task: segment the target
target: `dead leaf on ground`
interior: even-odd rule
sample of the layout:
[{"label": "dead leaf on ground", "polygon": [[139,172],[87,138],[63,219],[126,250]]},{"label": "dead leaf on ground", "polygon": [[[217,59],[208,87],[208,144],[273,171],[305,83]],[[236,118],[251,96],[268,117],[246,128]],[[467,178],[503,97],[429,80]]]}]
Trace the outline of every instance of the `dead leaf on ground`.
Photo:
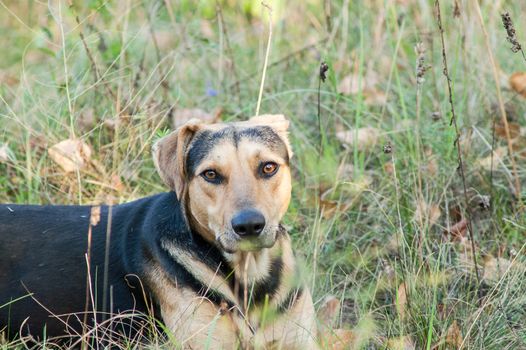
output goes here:
[{"label": "dead leaf on ground", "polygon": [[339,299],[332,295],[328,295],[325,299],[317,314],[318,319],[323,326],[331,328],[335,326],[338,320],[341,308],[340,301]]},{"label": "dead leaf on ground", "polygon": [[125,187],[121,180],[120,176],[116,174],[112,174],[114,175],[111,175],[111,186],[115,191],[120,192],[124,191],[125,189]]},{"label": "dead leaf on ground", "polygon": [[48,149],[48,153],[51,159],[63,169],[66,173],[73,172],[83,169],[89,162],[91,157],[91,150],[89,146],[81,140],[67,139],[52,146]]},{"label": "dead leaf on ground", "polygon": [[460,240],[460,238],[465,237],[467,233],[468,223],[468,221],[464,218],[461,219],[461,220],[452,226],[444,232],[445,235],[449,237],[452,241],[456,240]]},{"label": "dead leaf on ground", "polygon": [[416,346],[413,340],[408,336],[403,336],[399,337],[388,339],[387,344],[387,348],[390,350],[415,350]]},{"label": "dead leaf on ground", "polygon": [[15,76],[5,71],[0,71],[0,85],[4,85],[11,86],[17,85],[19,83],[19,79]]},{"label": "dead leaf on ground", "polygon": [[525,97],[526,97],[526,73],[524,72],[515,72],[510,76],[509,81],[511,88],[516,92],[520,94]]},{"label": "dead leaf on ground", "polygon": [[[499,166],[507,152],[507,148],[503,146],[502,147],[498,147],[493,153],[493,169],[497,168]],[[488,155],[488,156],[478,160],[476,163],[478,166],[486,170],[491,170],[491,161],[492,163],[491,155]]]},{"label": "dead leaf on ground", "polygon": [[428,204],[427,202],[420,200],[417,204],[414,216],[414,220],[418,223],[427,224],[431,226],[432,225],[436,224],[441,215],[441,211],[439,205],[435,204]]},{"label": "dead leaf on ground", "polygon": [[525,267],[520,262],[516,261],[511,261],[507,259],[503,258],[496,258],[491,256],[485,259],[483,269],[484,267],[483,280],[489,283],[497,282],[501,278],[502,278],[507,271],[510,270],[508,273],[519,271],[525,272]]},{"label": "dead leaf on ground", "polygon": [[[513,139],[521,135],[521,128],[520,124],[513,122],[508,122],[508,129],[510,134],[510,138]],[[506,131],[505,126],[504,124],[499,122],[495,124],[495,134],[499,137],[503,139],[507,139]]]},{"label": "dead leaf on ground", "polygon": [[219,120],[221,114],[221,110],[219,109],[211,113],[205,111],[197,108],[191,109],[176,109],[173,114],[172,124],[174,129],[178,128],[179,126],[183,125],[190,120],[195,118],[199,119],[204,123],[213,123]]},{"label": "dead leaf on ground", "polygon": [[381,134],[380,130],[376,128],[372,127],[365,127],[363,128],[353,129],[345,131],[337,132],[336,136],[341,142],[350,146],[355,146],[361,151],[371,150],[378,142]]},{"label": "dead leaf on ground", "polygon": [[406,288],[406,287],[405,283],[401,283],[398,288],[397,290],[396,301],[396,309],[401,319],[405,318],[406,314],[407,299]]},{"label": "dead leaf on ground", "polygon": [[450,345],[457,349],[460,348],[461,344],[463,343],[463,339],[461,331],[457,321],[455,319],[452,324],[449,327],[447,331],[445,342],[449,345]]},{"label": "dead leaf on ground", "polygon": [[347,350],[351,348],[351,346],[354,342],[354,335],[351,330],[341,329],[336,329],[330,331],[324,332],[321,336],[321,342],[324,349],[333,350]]},{"label": "dead leaf on ground", "polygon": [[387,96],[383,91],[376,89],[365,89],[363,92],[364,100],[365,104],[372,106],[382,106],[386,104],[387,104]]},{"label": "dead leaf on ground", "polygon": [[12,151],[10,149],[7,144],[1,144],[0,147],[0,163],[5,163],[13,159],[12,155],[13,155]]}]

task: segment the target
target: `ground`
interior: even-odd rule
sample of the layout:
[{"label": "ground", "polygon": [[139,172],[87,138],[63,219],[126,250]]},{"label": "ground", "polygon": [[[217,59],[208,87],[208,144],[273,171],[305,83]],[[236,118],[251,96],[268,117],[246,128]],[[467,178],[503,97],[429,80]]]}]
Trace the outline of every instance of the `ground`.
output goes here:
[{"label": "ground", "polygon": [[[516,40],[526,45],[525,4],[519,1],[440,1],[444,41],[442,44],[435,1],[386,0],[360,1],[268,1],[271,12],[257,1],[114,1],[0,2],[0,44],[4,47],[0,68],[0,202],[33,203],[79,203],[123,202],[167,190],[155,173],[150,153],[153,141],[194,115],[207,120],[245,120],[256,112],[271,27],[270,48],[259,112],[285,114],[292,122],[290,133],[293,146],[293,200],[284,222],[292,234],[296,252],[319,309],[328,299],[342,306],[333,328],[353,330],[351,348],[432,349],[526,349],[526,293],[524,243],[526,239],[526,125],[524,96],[526,61],[520,50],[514,54],[500,15],[508,10],[516,30]],[[320,81],[320,62],[327,63],[326,81]],[[76,163],[60,157],[61,151],[78,158]],[[443,51],[444,47],[451,90],[444,71]]]}]

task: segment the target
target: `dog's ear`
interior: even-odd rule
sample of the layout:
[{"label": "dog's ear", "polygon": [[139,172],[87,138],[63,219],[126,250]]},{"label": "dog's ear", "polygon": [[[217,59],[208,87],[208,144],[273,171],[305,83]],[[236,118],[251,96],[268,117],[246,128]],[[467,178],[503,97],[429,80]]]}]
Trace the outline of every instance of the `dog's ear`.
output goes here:
[{"label": "dog's ear", "polygon": [[265,115],[261,115],[250,118],[248,122],[253,124],[270,126],[278,135],[282,139],[286,146],[289,154],[289,158],[291,158],[293,154],[290,144],[288,136],[288,130],[290,123],[285,117],[284,115],[278,114],[275,115],[267,114]]},{"label": "dog's ear", "polygon": [[193,137],[202,125],[202,122],[198,119],[192,119],[168,135],[157,141],[153,146],[153,159],[157,170],[162,180],[176,193],[177,197],[181,200],[181,196],[185,187],[186,177],[186,168],[185,164],[186,152],[188,146]]}]

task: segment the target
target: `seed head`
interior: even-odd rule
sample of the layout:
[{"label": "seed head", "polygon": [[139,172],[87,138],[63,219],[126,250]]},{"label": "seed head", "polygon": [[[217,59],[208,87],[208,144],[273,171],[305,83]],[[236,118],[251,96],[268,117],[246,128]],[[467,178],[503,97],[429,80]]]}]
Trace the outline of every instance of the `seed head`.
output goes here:
[{"label": "seed head", "polygon": [[507,33],[507,39],[512,45],[511,50],[515,53],[521,50],[521,46],[516,37],[516,32],[510,14],[507,12],[505,12],[501,14],[502,21]]},{"label": "seed head", "polygon": [[326,62],[322,62],[320,65],[320,69],[319,76],[322,82],[326,82],[325,81],[327,77],[327,72],[329,69],[329,67]]}]

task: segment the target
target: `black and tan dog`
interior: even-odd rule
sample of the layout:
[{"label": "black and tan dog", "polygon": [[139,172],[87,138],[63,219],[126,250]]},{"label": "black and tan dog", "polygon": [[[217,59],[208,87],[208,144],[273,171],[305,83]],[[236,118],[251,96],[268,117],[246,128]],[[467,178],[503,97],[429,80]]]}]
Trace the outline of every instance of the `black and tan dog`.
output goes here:
[{"label": "black and tan dog", "polygon": [[[290,159],[292,155],[287,136],[288,121],[282,115],[264,115],[245,122],[205,125],[194,119],[154,145],[154,159],[160,175],[172,191],[113,207],[101,207],[100,221],[90,227],[90,206],[42,206],[0,205],[0,331],[3,327],[11,336],[28,333],[51,336],[80,333],[85,319],[93,326],[104,321],[106,315],[129,312],[149,313],[160,319],[182,348],[260,348],[307,349],[316,348],[316,327],[314,309],[310,293],[297,279],[297,270],[289,236],[279,224],[289,204],[291,193]],[[87,315],[80,315],[86,309],[86,300],[90,306]],[[129,325],[125,332],[135,331],[134,325]]]}]

